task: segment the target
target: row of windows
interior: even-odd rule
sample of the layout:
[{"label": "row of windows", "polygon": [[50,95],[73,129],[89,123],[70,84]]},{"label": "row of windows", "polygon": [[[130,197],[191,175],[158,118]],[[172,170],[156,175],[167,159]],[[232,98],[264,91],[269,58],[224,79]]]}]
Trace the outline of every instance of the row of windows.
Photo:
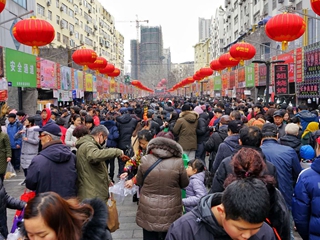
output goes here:
[{"label": "row of windows", "polygon": [[27,9],[27,0],[13,0],[13,2],[16,2],[18,4],[22,7],[26,9]]}]

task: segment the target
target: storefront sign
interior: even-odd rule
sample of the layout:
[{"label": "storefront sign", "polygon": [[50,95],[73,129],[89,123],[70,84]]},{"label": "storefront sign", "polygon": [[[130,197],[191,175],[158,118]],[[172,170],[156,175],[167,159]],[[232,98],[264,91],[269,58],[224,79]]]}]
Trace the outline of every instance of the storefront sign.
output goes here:
[{"label": "storefront sign", "polygon": [[62,90],[71,90],[72,85],[71,72],[71,68],[64,66],[62,66],[60,72],[61,85],[60,85]]},{"label": "storefront sign", "polygon": [[274,67],[274,71],[275,77],[274,75],[275,85],[275,94],[278,95],[284,94],[288,94],[288,65],[284,64],[282,65],[275,65]]},{"label": "storefront sign", "polygon": [[318,97],[319,95],[319,84],[317,83],[307,83],[301,82],[303,83],[297,83],[297,97],[302,98]]},{"label": "storefront sign", "polygon": [[83,90],[83,86],[84,78],[83,78],[84,76],[82,71],[76,70],[74,72],[74,89],[79,90]]},{"label": "storefront sign", "polygon": [[277,55],[277,60],[282,60],[286,61],[283,63],[288,65],[288,82],[293,83],[295,79],[295,72],[294,55],[294,50],[291,50],[290,52],[282,54],[278,56]]},{"label": "storefront sign", "polygon": [[319,80],[320,70],[320,43],[318,42],[316,43],[315,43],[305,47],[304,52],[304,66],[305,64],[304,73],[304,81],[308,81]]},{"label": "storefront sign", "polygon": [[38,58],[37,67],[39,64],[40,70],[39,77],[40,77],[38,85],[41,85],[38,87],[44,88],[57,89],[56,72],[56,63],[42,58]]},{"label": "storefront sign", "polygon": [[93,88],[92,78],[92,74],[85,74],[85,87],[84,91],[91,92],[92,92]]},{"label": "storefront sign", "polygon": [[245,86],[249,88],[250,87],[254,87],[255,85],[255,79],[254,68],[254,64],[252,64],[250,65],[245,67]]},{"label": "storefront sign", "polygon": [[232,89],[234,86],[235,88],[235,71],[231,71],[230,73],[229,82],[229,87],[227,88]]},{"label": "storefront sign", "polygon": [[11,83],[13,87],[30,87],[35,88],[37,87],[36,74],[36,56],[22,52],[21,52],[7,48],[5,49],[6,69],[6,73],[5,75],[9,84]]},{"label": "storefront sign", "polygon": [[267,69],[266,65],[262,64],[260,65],[259,66],[259,86],[266,86]]},{"label": "storefront sign", "polygon": [[296,81],[297,83],[302,82],[303,76],[302,77],[303,72],[302,69],[303,61],[302,48],[297,48],[296,51]]}]

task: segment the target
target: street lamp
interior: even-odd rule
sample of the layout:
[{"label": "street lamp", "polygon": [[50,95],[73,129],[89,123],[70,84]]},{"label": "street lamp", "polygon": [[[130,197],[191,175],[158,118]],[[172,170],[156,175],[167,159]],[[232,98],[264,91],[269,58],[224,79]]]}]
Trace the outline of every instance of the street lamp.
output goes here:
[{"label": "street lamp", "polygon": [[265,101],[267,105],[269,102],[269,91],[270,75],[270,68],[271,64],[283,63],[286,61],[284,60],[267,61],[261,60],[253,60],[252,63],[254,63],[265,64],[266,66],[266,97]]}]

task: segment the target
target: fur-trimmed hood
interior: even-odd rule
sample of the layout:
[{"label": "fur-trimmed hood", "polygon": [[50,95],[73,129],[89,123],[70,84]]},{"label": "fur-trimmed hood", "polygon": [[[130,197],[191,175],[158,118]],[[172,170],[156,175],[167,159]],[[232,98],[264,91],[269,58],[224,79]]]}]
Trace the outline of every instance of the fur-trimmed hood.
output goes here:
[{"label": "fur-trimmed hood", "polygon": [[150,141],[147,147],[147,154],[151,153],[159,158],[163,158],[163,159],[167,158],[176,157],[182,157],[183,151],[183,150],[180,144],[179,144],[175,141],[167,138],[161,137],[156,137]]},{"label": "fur-trimmed hood", "polygon": [[199,118],[199,114],[194,111],[184,111],[180,113],[179,116],[180,118],[184,118],[187,122],[191,123],[195,123],[198,118]]},{"label": "fur-trimmed hood", "polygon": [[87,199],[83,201],[83,203],[88,204],[93,208],[94,212],[93,216],[92,217],[89,222],[86,223],[83,227],[82,231],[83,235],[81,239],[82,240],[112,240],[111,234],[110,233],[107,229],[107,225],[106,225],[108,217],[108,212],[106,204],[101,200],[96,198],[94,199]]}]

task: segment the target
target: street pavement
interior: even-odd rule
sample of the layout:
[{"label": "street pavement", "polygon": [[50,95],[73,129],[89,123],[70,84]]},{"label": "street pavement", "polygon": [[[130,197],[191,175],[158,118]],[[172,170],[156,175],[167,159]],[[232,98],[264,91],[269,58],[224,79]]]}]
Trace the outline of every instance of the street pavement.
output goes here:
[{"label": "street pavement", "polygon": [[[128,239],[135,240],[143,240],[142,233],[142,229],[136,224],[135,219],[137,208],[137,204],[134,202],[132,202],[132,197],[128,195],[122,203],[117,203],[117,207],[119,215],[120,229],[113,233],[112,234],[114,240],[124,240]],[[8,194],[14,197],[19,198],[22,193],[24,192],[25,188],[24,186],[20,186],[19,183],[24,180],[23,171],[17,173],[17,176],[11,179],[4,181],[4,185]],[[15,214],[15,210],[8,209],[7,215],[8,219],[7,224],[10,232],[12,225],[12,220]],[[295,233],[295,240],[302,240],[296,232]],[[117,172],[117,170],[114,171]]]}]

